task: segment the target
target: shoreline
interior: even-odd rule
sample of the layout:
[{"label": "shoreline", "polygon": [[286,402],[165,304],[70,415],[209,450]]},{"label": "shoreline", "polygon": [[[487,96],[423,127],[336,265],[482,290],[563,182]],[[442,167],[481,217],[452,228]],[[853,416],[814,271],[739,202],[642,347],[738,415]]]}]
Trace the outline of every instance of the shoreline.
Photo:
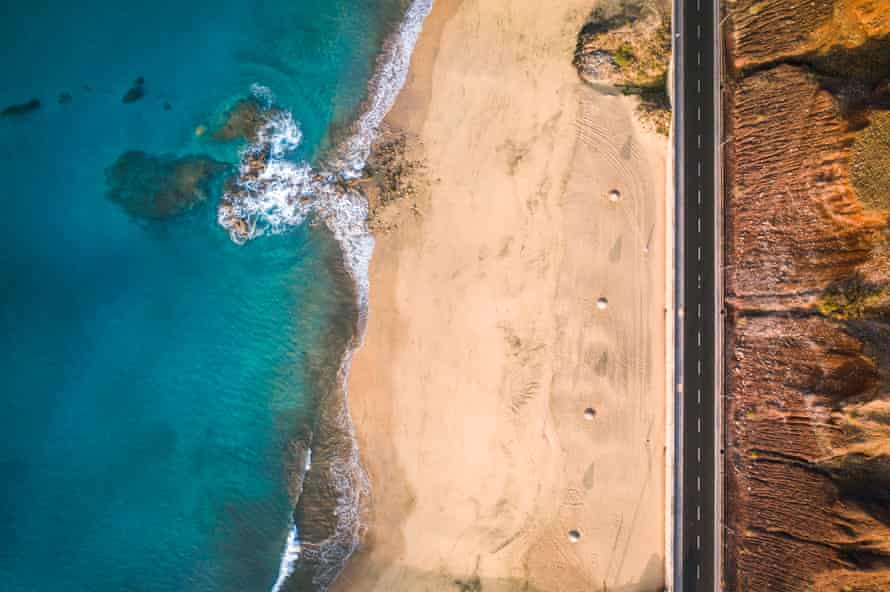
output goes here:
[{"label": "shoreline", "polygon": [[[218,209],[218,223],[228,230],[231,240],[240,244],[268,232],[275,233],[310,219],[327,227],[339,248],[343,274],[349,277],[349,289],[354,295],[354,308],[350,312],[353,328],[341,350],[340,362],[329,386],[320,388],[315,423],[293,452],[305,468],[290,477],[294,504],[272,592],[297,586],[326,590],[337,577],[361,541],[370,492],[367,475],[361,462],[349,407],[348,377],[352,360],[364,340],[368,311],[368,269],[375,243],[367,224],[368,205],[364,195],[350,182],[360,177],[383,120],[404,85],[412,53],[433,0],[410,0],[396,29],[387,35],[375,70],[368,83],[368,94],[348,132],[328,158],[318,163],[293,163],[285,157],[302,142],[302,134],[290,111],[273,112],[258,129],[256,142],[242,152],[237,192],[225,194]],[[271,110],[275,96],[265,87],[254,85],[251,93]]]},{"label": "shoreline", "polygon": [[[372,481],[368,535],[331,589],[335,590],[479,589],[569,590],[602,585],[640,592],[664,584],[664,524],[665,496],[664,275],[666,140],[643,130],[633,117],[634,98],[602,95],[581,83],[570,63],[578,31],[595,2],[568,1],[558,16],[525,3],[438,0],[425,23],[404,86],[384,125],[410,138],[413,153],[426,164],[417,195],[371,209],[393,223],[378,233],[371,265],[369,324],[348,376],[349,408],[356,425],[361,461]],[[596,290],[609,291],[609,310],[595,313]],[[603,199],[612,186],[623,188],[620,205]],[[596,420],[587,423],[580,412],[589,405],[596,407]],[[566,533],[579,528],[582,540],[572,545]]]}]

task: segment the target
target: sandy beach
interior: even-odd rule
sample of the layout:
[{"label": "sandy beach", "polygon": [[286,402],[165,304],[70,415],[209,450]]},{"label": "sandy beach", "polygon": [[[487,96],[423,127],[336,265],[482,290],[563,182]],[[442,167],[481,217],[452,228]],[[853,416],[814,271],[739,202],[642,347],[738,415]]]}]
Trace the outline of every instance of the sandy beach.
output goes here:
[{"label": "sandy beach", "polygon": [[350,406],[373,491],[368,535],[333,588],[339,591],[415,592],[441,590],[575,592],[596,590],[653,592],[664,586],[665,504],[665,139],[641,128],[634,118],[635,98],[599,92],[581,82],[571,62],[577,34],[597,0],[561,0],[552,4],[526,0],[437,0],[418,43],[407,84],[386,124],[411,139],[412,155],[425,163],[416,197],[393,202],[377,212],[390,229],[379,233],[371,267],[369,321],[364,344],[355,357],[349,382]]}]

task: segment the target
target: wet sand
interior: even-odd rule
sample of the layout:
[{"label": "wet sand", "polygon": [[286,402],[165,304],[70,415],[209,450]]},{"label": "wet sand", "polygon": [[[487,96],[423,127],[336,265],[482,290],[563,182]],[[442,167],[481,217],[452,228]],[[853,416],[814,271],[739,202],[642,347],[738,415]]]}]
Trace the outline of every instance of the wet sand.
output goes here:
[{"label": "wet sand", "polygon": [[[350,404],[373,497],[367,537],[333,588],[342,591],[416,592],[422,590],[654,591],[664,584],[665,496],[665,139],[641,129],[633,118],[634,98],[600,93],[581,83],[571,63],[576,36],[593,5],[592,1],[562,0],[555,4],[521,0],[437,0],[413,58],[409,80],[386,124],[414,139],[414,156],[427,163],[417,198],[396,201],[378,212],[392,229],[379,235],[371,267],[370,316],[364,344],[355,357],[349,382]],[[620,191],[620,200],[608,199],[612,189]],[[572,529],[581,537],[570,543]]]}]

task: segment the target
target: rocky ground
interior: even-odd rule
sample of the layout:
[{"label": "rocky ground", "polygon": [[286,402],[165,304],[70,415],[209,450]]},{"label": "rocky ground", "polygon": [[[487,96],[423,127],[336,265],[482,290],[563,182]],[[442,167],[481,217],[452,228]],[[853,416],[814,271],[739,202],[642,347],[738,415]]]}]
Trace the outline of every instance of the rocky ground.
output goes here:
[{"label": "rocky ground", "polygon": [[729,75],[725,99],[727,146],[726,205],[726,528],[726,589],[740,592],[753,590],[870,592],[890,589],[890,399],[887,380],[890,369],[890,308],[888,227],[890,185],[884,167],[890,156],[885,117],[890,35],[889,3],[884,0],[786,1],[727,0]]},{"label": "rocky ground", "polygon": [[410,210],[416,215],[420,215],[416,200],[422,189],[428,186],[429,181],[419,140],[402,131],[398,131],[386,128],[382,130],[372,147],[361,185],[369,204],[369,228],[377,235],[395,230],[399,222],[398,203],[410,200]]}]

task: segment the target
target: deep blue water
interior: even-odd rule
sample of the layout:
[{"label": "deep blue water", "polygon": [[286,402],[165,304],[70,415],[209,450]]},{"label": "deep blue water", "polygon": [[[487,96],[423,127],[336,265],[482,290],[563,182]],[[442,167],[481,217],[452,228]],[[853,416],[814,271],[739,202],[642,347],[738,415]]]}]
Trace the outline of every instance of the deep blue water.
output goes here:
[{"label": "deep blue water", "polygon": [[[349,121],[363,98],[384,35],[394,24],[394,4],[359,0],[208,0],[133,2],[36,0],[6,4],[0,24],[0,108],[39,97],[43,107],[25,115],[0,117],[0,198],[3,212],[0,239],[0,376],[0,592],[268,590],[275,581],[293,502],[286,488],[293,468],[288,445],[313,418],[313,384],[337,356],[325,349],[340,343],[354,298],[342,267],[338,246],[324,229],[305,226],[236,246],[216,223],[215,195],[185,214],[153,221],[132,216],[106,197],[106,169],[128,149],[175,157],[205,155],[234,165],[239,145],[194,134],[198,125],[212,126],[236,100],[248,96],[253,82],[267,86],[300,123],[304,140],[294,158],[311,160],[326,143],[329,129]],[[144,77],[145,97],[126,105],[120,99],[138,77]],[[71,93],[68,104],[56,100],[61,92]]]}]

